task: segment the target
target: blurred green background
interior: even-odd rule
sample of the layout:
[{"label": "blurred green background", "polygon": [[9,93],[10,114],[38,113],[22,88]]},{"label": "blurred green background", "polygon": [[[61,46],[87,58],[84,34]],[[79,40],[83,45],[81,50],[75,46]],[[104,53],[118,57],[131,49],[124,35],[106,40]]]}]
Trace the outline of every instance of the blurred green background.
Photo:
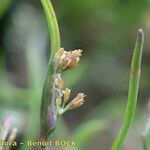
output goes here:
[{"label": "blurred green background", "polygon": [[[141,135],[144,130],[147,120],[150,116],[150,106],[149,102],[150,90],[150,0],[116,0],[112,1],[100,0],[52,0],[55,9],[60,29],[62,45],[66,50],[71,50],[79,48],[84,50],[80,65],[76,70],[64,72],[65,83],[66,87],[72,88],[72,98],[79,92],[85,92],[87,95],[85,105],[78,110],[69,112],[65,114],[53,138],[66,139],[72,138],[77,140],[77,148],[84,150],[106,150],[110,149],[113,140],[121,125],[127,100],[127,96],[129,75],[131,58],[136,38],[136,33],[139,28],[143,28],[145,35],[144,53],[143,54],[141,79],[136,116],[128,137],[125,142],[124,147],[125,150],[143,150]],[[0,0],[0,119],[2,124],[6,117],[11,115],[15,121],[13,125],[19,129],[17,141],[24,141],[28,139],[33,139],[37,138],[39,134],[40,118],[40,103],[43,83],[49,57],[50,41],[48,33],[47,23],[39,0]],[[18,146],[18,149],[25,150],[30,149],[25,146]]]}]

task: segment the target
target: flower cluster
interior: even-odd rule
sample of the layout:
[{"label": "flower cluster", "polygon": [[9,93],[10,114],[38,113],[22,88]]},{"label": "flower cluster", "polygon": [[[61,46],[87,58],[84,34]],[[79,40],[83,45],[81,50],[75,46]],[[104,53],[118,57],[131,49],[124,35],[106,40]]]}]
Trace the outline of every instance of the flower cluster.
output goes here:
[{"label": "flower cluster", "polygon": [[62,114],[67,111],[70,110],[76,109],[82,105],[83,105],[85,100],[84,101],[85,95],[84,93],[78,93],[76,97],[72,100],[70,102],[70,99],[71,89],[67,88],[64,88],[64,82],[61,76],[62,71],[69,69],[71,69],[78,66],[79,64],[80,57],[82,54],[82,50],[80,50],[66,51],[62,48],[60,48],[56,54],[54,60],[56,71],[56,73],[54,77],[54,82],[55,90],[57,91],[58,95],[56,99],[56,103],[58,114]]},{"label": "flower cluster", "polygon": [[[10,149],[12,145],[13,146],[16,146],[17,144],[15,140],[17,136],[18,131],[17,128],[12,128],[12,125],[13,121],[11,117],[7,117],[4,122],[3,126],[0,127],[0,140],[3,141],[4,144],[0,145],[0,149],[5,149]],[[9,146],[8,144],[7,148],[5,146],[5,142],[9,143]]]},{"label": "flower cluster", "polygon": [[56,54],[54,60],[55,58],[55,61],[56,69],[59,70],[71,69],[79,65],[78,64],[78,63],[80,59],[80,57],[82,54],[82,50],[78,49],[79,50],[70,51],[66,51],[62,48],[60,48]]}]

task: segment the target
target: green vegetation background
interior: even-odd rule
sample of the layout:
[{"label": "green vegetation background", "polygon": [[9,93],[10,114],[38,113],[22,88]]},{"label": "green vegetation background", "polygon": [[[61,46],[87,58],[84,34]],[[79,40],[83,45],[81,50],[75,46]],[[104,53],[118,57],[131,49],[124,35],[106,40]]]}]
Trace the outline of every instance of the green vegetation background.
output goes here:
[{"label": "green vegetation background", "polygon": [[[79,67],[73,71],[69,71],[64,74],[66,87],[70,87],[74,90],[72,97],[81,91],[87,93],[86,102],[84,106],[78,110],[66,113],[57,130],[53,138],[58,138],[66,139],[70,138],[77,139],[77,144],[79,149],[84,149],[89,150],[93,149],[98,150],[105,150],[109,149],[122,121],[126,104],[130,65],[131,57],[135,43],[136,33],[138,28],[143,28],[145,35],[145,41],[142,65],[142,71],[139,96],[138,101],[138,107],[135,120],[129,135],[125,143],[125,148],[129,150],[142,150],[141,134],[144,130],[145,126],[150,115],[149,105],[150,75],[150,0],[116,0],[112,1],[100,0],[52,0],[55,9],[59,24],[61,34],[62,46],[66,49],[73,49],[80,48],[84,50],[82,58]],[[43,82],[49,56],[49,49],[50,45],[48,37],[48,32],[46,20],[41,6],[40,1],[28,0],[0,0],[0,119],[2,124],[6,117],[10,115],[14,117],[14,122],[13,126],[17,126],[19,129],[18,141],[24,141],[28,139],[34,139],[39,136],[40,102]],[[25,150],[28,148],[24,146],[20,150]]]}]

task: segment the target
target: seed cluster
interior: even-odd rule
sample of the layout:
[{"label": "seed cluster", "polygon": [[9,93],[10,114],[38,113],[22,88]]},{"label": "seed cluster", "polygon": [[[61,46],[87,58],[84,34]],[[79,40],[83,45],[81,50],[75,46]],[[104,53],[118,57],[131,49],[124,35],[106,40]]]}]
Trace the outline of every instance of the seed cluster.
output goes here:
[{"label": "seed cluster", "polygon": [[82,50],[78,49],[79,50],[67,51],[66,51],[62,48],[61,47],[55,55],[54,60],[54,61],[56,73],[54,76],[54,84],[55,90],[57,94],[58,95],[56,99],[56,103],[58,114],[62,114],[67,111],[70,110],[76,109],[82,105],[84,104],[85,99],[85,94],[83,93],[78,93],[76,97],[72,100],[70,102],[70,99],[71,89],[67,88],[64,88],[64,81],[61,76],[61,73],[66,70],[75,68],[76,67],[79,65],[80,56],[82,55]]}]

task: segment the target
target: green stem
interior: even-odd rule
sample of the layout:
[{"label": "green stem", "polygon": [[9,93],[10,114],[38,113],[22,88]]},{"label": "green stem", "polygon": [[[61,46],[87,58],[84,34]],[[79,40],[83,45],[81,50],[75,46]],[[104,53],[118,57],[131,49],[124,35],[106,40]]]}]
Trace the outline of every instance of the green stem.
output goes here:
[{"label": "green stem", "polygon": [[[50,116],[53,121],[55,121],[57,120],[53,120],[57,115],[55,111],[55,104],[54,99],[55,101],[54,94],[54,87],[52,83],[52,79],[53,75],[57,72],[54,69],[54,64],[53,59],[54,61],[54,56],[57,51],[60,47],[60,36],[59,29],[56,17],[52,4],[50,0],[41,0],[42,5],[47,19],[49,29],[51,44],[51,53],[50,60],[48,65],[48,69],[45,80],[43,90],[43,94],[41,104],[41,131],[42,137],[46,137],[50,131],[51,131],[56,127],[54,127],[56,123],[54,122],[53,125],[49,125],[48,115],[52,115]],[[51,104],[51,112],[53,114],[49,114],[49,107]]]},{"label": "green stem", "polygon": [[41,0],[42,5],[45,12],[46,17],[47,19],[50,36],[51,44],[51,52],[50,61],[52,61],[55,54],[60,47],[60,36],[58,24],[57,20],[52,4],[50,0]]},{"label": "green stem", "polygon": [[141,63],[143,47],[144,39],[144,34],[142,30],[143,29],[139,29],[137,36],[137,39],[133,55],[132,60],[131,66],[130,79],[129,86],[128,97],[128,101],[126,110],[124,120],[122,127],[120,131],[116,137],[112,146],[111,150],[120,150],[121,147],[125,139],[128,132],[130,126],[134,117],[136,106],[138,93],[139,85],[140,75]]}]

